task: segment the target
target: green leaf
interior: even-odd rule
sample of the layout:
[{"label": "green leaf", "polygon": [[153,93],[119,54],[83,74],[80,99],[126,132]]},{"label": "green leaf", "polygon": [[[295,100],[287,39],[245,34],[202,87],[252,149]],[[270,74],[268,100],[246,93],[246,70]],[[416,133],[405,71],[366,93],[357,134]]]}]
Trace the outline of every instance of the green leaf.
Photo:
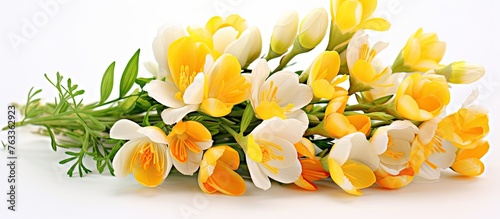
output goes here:
[{"label": "green leaf", "polygon": [[78,157],[71,157],[60,161],[59,164],[65,164],[71,161],[76,159]]},{"label": "green leaf", "polygon": [[115,62],[111,63],[105,72],[102,79],[101,83],[100,98],[100,102],[98,103],[104,103],[109,97],[111,93],[113,88],[114,74]]},{"label": "green leaf", "polygon": [[54,151],[57,151],[57,145],[54,135],[52,131],[49,127],[50,126],[45,125],[46,128],[49,135],[51,139],[51,146]]},{"label": "green leaf", "polygon": [[137,78],[135,81],[136,85],[137,84],[142,88],[148,83],[153,80],[155,79],[153,78]]},{"label": "green leaf", "polygon": [[386,103],[390,100],[391,100],[394,95],[391,94],[391,95],[384,96],[377,99],[372,102],[377,105],[381,105]]},{"label": "green leaf", "polygon": [[243,134],[246,130],[253,119],[255,114],[252,107],[250,103],[248,103],[243,113],[241,122],[240,127],[240,134]]},{"label": "green leaf", "polygon": [[138,67],[140,50],[139,48],[137,51],[132,57],[129,61],[122,75],[120,83],[120,97],[124,97],[127,93],[132,87],[137,77],[138,73]]}]

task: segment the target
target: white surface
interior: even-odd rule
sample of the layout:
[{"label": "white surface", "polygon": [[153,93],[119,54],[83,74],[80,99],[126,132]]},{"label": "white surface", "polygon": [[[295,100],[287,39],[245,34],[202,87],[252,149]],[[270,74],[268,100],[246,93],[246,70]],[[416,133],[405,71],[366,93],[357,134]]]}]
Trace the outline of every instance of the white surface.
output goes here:
[{"label": "white surface", "polygon": [[[196,178],[171,175],[159,188],[142,188],[133,178],[117,179],[106,175],[90,174],[83,178],[70,178],[65,175],[68,166],[61,166],[56,163],[66,156],[61,151],[55,153],[51,151],[48,139],[29,134],[29,130],[20,130],[18,149],[18,211],[14,213],[6,210],[6,154],[2,150],[0,157],[0,201],[0,218],[101,218],[105,216],[128,218],[182,218],[229,217],[248,218],[277,216],[283,217],[325,216],[339,218],[360,217],[407,218],[435,217],[466,218],[490,218],[499,213],[500,159],[499,119],[500,83],[498,53],[500,49],[497,11],[500,9],[496,1],[431,1],[380,0],[378,13],[388,17],[393,26],[390,31],[374,35],[377,40],[389,41],[392,45],[380,55],[390,65],[409,35],[421,26],[426,31],[438,32],[440,38],[448,43],[448,48],[443,63],[462,60],[483,64],[488,72],[485,78],[471,86],[454,86],[451,108],[456,109],[474,87],[482,92],[478,103],[487,105],[491,112],[490,153],[483,159],[487,169],[483,176],[473,179],[461,178],[448,171],[439,181],[428,182],[418,181],[400,190],[390,191],[377,188],[366,189],[360,198],[347,195],[331,183],[323,181],[318,192],[307,192],[276,184],[268,191],[257,190],[249,181],[247,192],[244,197],[230,197],[222,195],[205,195],[197,187]],[[247,19],[248,24],[259,26],[266,46],[275,21],[281,13],[290,10],[299,10],[300,17],[313,7],[328,7],[328,0],[313,0],[296,3],[289,1],[196,0],[182,1],[66,1],[38,27],[36,33],[26,37],[25,43],[16,48],[9,41],[9,34],[21,35],[25,19],[31,20],[36,17],[43,21],[44,12],[39,4],[50,0],[24,1],[2,1],[0,37],[2,72],[0,123],[6,124],[6,106],[13,101],[24,101],[31,85],[44,89],[43,96],[49,100],[56,94],[43,77],[44,72],[53,77],[57,70],[86,89],[86,101],[96,101],[99,96],[99,85],[102,73],[112,61],[117,61],[116,71],[120,72],[137,48],[142,48],[140,61],[153,60],[151,44],[158,28],[166,23],[193,24],[204,25],[207,19],[217,14],[239,13]],[[307,66],[314,56],[302,55],[298,66]],[[312,54],[318,54],[326,45],[324,41]],[[145,69],[141,68],[140,75],[147,76]],[[217,6],[226,10],[216,10]]]}]

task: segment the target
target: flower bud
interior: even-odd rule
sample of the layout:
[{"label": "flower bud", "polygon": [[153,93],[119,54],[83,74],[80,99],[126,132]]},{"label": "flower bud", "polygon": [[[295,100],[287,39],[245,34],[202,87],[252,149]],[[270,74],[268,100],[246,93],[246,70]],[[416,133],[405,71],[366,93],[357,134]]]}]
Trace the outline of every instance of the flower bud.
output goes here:
[{"label": "flower bud", "polygon": [[295,39],[297,34],[298,28],[298,15],[296,11],[292,11],[294,12],[289,12],[280,17],[280,19],[276,22],[271,39],[271,51],[277,54],[277,55],[281,55],[287,52],[288,48],[293,45]]},{"label": "flower bud", "polygon": [[306,49],[312,49],[318,45],[322,40],[325,36],[328,24],[328,13],[325,9],[321,8],[317,8],[310,11],[302,21],[299,29],[298,42],[300,46]]},{"label": "flower bud", "polygon": [[480,65],[469,63],[462,61],[458,62],[455,62],[442,68],[435,70],[435,73],[445,76],[449,83],[458,84],[467,84],[472,83],[480,79],[485,73],[485,69]]}]

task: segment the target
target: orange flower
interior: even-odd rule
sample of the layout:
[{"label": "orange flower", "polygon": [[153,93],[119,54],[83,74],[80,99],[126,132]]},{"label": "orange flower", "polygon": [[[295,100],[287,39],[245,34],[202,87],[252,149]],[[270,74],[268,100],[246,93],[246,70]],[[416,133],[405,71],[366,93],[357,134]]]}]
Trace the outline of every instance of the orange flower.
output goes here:
[{"label": "orange flower", "polygon": [[240,161],[238,152],[229,146],[218,146],[208,149],[205,153],[202,162],[201,162],[198,180],[199,185],[202,190],[207,193],[213,193],[217,191],[229,195],[242,195],[246,189],[246,185],[242,177],[233,171],[238,169]]}]

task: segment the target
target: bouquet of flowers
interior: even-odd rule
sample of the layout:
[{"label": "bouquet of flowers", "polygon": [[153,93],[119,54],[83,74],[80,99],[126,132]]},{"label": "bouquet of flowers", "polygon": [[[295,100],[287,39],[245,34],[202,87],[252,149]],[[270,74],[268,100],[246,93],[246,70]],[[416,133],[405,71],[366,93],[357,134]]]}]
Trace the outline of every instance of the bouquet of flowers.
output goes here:
[{"label": "bouquet of flowers", "polygon": [[[245,19],[236,14],[225,17],[214,16],[203,26],[169,26],[161,28],[152,43],[156,61],[143,63],[152,76],[138,77],[140,49],[133,55],[120,77],[119,83],[114,86],[115,62],[111,63],[102,77],[99,102],[85,104],[81,97],[85,93],[70,79],[66,79],[58,73],[55,78],[44,75],[59,93],[54,102],[45,104],[38,96],[41,90],[30,89],[25,105],[17,105],[25,118],[16,126],[31,125],[39,126],[37,133],[50,137],[52,149],[64,148],[68,157],[59,164],[73,163],[67,173],[71,177],[76,171],[81,176],[92,171],[83,162],[88,156],[93,159],[99,172],[109,171],[113,176],[122,177],[132,174],[141,185],[152,187],[160,185],[172,170],[188,176],[196,175],[200,189],[207,193],[219,192],[230,195],[242,195],[246,189],[245,177],[250,178],[256,187],[267,191],[271,186],[271,179],[284,184],[294,184],[306,190],[318,190],[315,181],[329,178],[348,194],[361,195],[361,189],[377,184],[383,188],[397,189],[408,185],[416,176],[431,180],[439,178],[441,171],[450,168],[460,175],[477,176],[483,173],[484,165],[480,160],[490,148],[485,138],[489,131],[487,110],[472,103],[479,94],[475,90],[456,113],[445,115],[445,109],[450,102],[450,90],[454,85],[474,83],[486,73],[482,66],[464,62],[440,63],[447,47],[435,33],[427,33],[420,29],[411,36],[390,67],[376,57],[389,44],[382,42],[370,43],[369,36],[364,30],[385,31],[391,27],[385,19],[372,17],[377,5],[377,0],[331,0],[329,10],[322,8],[314,9],[301,19],[296,12],[285,13],[277,21],[270,39],[267,54],[262,52],[262,37],[257,27],[249,27]],[[307,69],[294,69],[292,61],[316,48],[325,38],[329,41],[326,50],[319,53]],[[109,99],[114,87],[119,88],[119,97]],[[272,59],[280,59],[278,66],[267,64]]]}]

